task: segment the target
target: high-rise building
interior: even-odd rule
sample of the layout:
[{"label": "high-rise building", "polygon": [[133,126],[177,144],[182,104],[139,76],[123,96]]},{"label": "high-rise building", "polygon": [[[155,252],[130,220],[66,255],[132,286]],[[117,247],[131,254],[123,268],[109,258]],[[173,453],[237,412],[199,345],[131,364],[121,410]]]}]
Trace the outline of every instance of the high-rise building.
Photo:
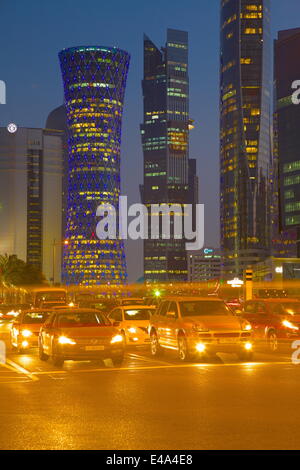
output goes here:
[{"label": "high-rise building", "polygon": [[62,238],[65,239],[65,235],[67,222],[67,209],[68,187],[68,176],[69,178],[68,163],[69,160],[68,155],[68,135],[67,120],[66,109],[64,105],[61,105],[50,112],[47,118],[46,123],[46,129],[50,131],[53,130],[57,130],[61,131],[63,148],[63,168],[62,191],[62,196],[63,200],[62,207]]},{"label": "high-rise building", "polygon": [[9,129],[0,127],[0,253],[15,254],[21,259],[35,266],[42,271],[47,279],[56,282],[61,282],[61,222],[62,200],[62,132],[30,128],[19,128],[10,124]]},{"label": "high-rise building", "polygon": [[216,280],[220,279],[221,271],[221,256],[220,249],[206,247],[201,250],[197,251],[191,251],[188,255],[188,280],[191,282],[203,282],[212,280]]},{"label": "high-rise building", "polygon": [[271,86],[270,11],[269,0],[221,0],[221,40],[220,73],[220,156],[221,178],[221,247],[225,277],[240,276],[245,268],[265,259],[270,255],[270,214],[271,198],[270,189],[271,153],[270,122]]},{"label": "high-rise building", "polygon": [[271,242],[271,255],[275,258],[297,258],[297,229],[286,230],[282,229],[282,225],[280,222],[280,215],[281,211],[279,210],[280,202],[279,166],[278,129],[278,115],[275,110],[273,120],[273,149],[272,153],[273,157],[273,163],[271,175],[271,190],[272,196],[271,203],[271,233],[272,237]]},{"label": "high-rise building", "polygon": [[[144,160],[144,180],[141,190],[143,204],[150,208],[151,204],[185,204],[189,202],[189,128],[191,124],[189,117],[189,87],[188,64],[188,33],[183,31],[168,29],[166,46],[160,50],[147,36],[144,36],[144,75],[142,83],[144,104],[144,121],[141,126],[141,130]],[[184,240],[166,240],[161,237],[155,240],[149,238],[144,243],[144,279],[149,282],[174,280],[181,281],[187,279],[187,259]]]},{"label": "high-rise building", "polygon": [[[292,95],[295,91],[292,87],[293,82],[300,79],[300,64],[298,60],[300,44],[300,28],[278,32],[278,39],[275,42],[275,65],[274,70],[275,92],[275,117],[277,125],[278,167],[279,174],[280,222],[280,227],[293,238],[299,241],[300,229],[300,134],[299,130],[300,116],[300,105],[293,104],[292,99]],[[298,243],[297,256],[300,257],[300,244]],[[298,236],[294,235],[298,230]]]},{"label": "high-rise building", "polygon": [[64,86],[65,103],[67,114],[69,139],[68,192],[66,238],[69,242],[64,252],[64,279],[67,284],[92,286],[108,283],[117,284],[124,283],[127,278],[123,240],[99,240],[96,235],[97,220],[96,215],[97,207],[102,203],[108,203],[118,208],[120,192],[120,160],[121,126],[125,88],[130,58],[128,53],[116,48],[89,46],[64,49],[59,55]]}]

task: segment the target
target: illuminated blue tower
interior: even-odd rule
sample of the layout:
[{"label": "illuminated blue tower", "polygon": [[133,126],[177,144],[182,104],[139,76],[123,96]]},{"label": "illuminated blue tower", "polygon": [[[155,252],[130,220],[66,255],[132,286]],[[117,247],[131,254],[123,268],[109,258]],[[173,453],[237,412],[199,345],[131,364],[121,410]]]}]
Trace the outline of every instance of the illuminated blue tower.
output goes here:
[{"label": "illuminated blue tower", "polygon": [[64,86],[65,104],[67,112],[69,139],[69,166],[66,238],[67,242],[64,249],[63,271],[66,284],[93,286],[103,284],[121,284],[127,281],[126,264],[123,241],[118,240],[99,240],[96,235],[96,210],[100,203],[108,203],[118,207],[120,192],[120,156],[122,115],[125,89],[130,57],[128,53],[117,48],[99,47],[76,47],[62,50],[59,55]]}]

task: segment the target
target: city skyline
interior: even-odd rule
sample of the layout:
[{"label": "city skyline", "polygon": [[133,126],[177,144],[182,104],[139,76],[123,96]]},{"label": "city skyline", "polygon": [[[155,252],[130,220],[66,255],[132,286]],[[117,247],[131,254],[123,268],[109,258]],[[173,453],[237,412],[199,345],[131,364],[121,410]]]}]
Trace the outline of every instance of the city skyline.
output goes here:
[{"label": "city skyline", "polygon": [[[5,2],[2,10],[5,17],[15,16],[13,27],[8,30],[5,21],[3,32],[7,38],[8,48],[0,53],[3,66],[1,77],[7,84],[7,105],[1,107],[1,125],[5,125],[10,121],[16,121],[19,126],[43,127],[49,111],[62,103],[62,91],[56,54],[61,48],[82,43],[115,44],[132,52],[133,60],[132,71],[129,75],[123,137],[123,178],[122,193],[127,194],[132,201],[139,201],[139,191],[137,181],[142,182],[142,150],[140,142],[139,129],[142,111],[142,95],[139,84],[142,74],[142,51],[140,45],[143,32],[147,32],[156,43],[163,43],[163,35],[167,26],[187,30],[190,35],[191,116],[195,118],[197,126],[191,138],[191,148],[190,157],[198,159],[200,183],[200,202],[206,203],[206,244],[218,246],[219,237],[218,188],[218,80],[219,0],[210,3],[201,17],[198,2],[190,2],[190,8],[182,10],[180,2],[174,2],[172,10],[156,2],[152,3],[151,12],[160,11],[160,15],[149,16],[150,7],[146,5],[135,9],[133,16],[131,7],[128,12],[121,4],[122,24],[118,18],[109,31],[105,26],[105,22],[113,17],[113,9],[107,5],[106,18],[98,31],[96,26],[100,20],[90,18],[94,28],[73,29],[80,3],[73,2],[73,10],[62,4],[61,17],[68,11],[68,20],[63,24],[62,18],[56,17],[57,25],[55,38],[50,34],[48,40],[42,33],[38,44],[35,35],[27,36],[26,41],[21,41],[26,21],[30,17],[33,1],[30,7],[19,5],[16,11],[16,2]],[[272,4],[272,37],[274,38],[278,29],[286,29],[299,26],[297,19],[300,13],[300,5],[295,1],[289,0],[290,9],[276,0]],[[137,242],[128,242],[128,262],[131,281],[135,280],[142,272],[141,261],[129,255],[137,250]],[[36,5],[37,11],[42,17],[50,19],[49,24],[54,21],[55,2],[50,5]],[[17,63],[22,69],[22,80],[16,78],[16,68]],[[31,53],[26,57],[26,63],[22,57],[24,48]],[[92,2],[92,10],[97,13],[97,2]],[[28,99],[33,105],[28,113]],[[130,2],[132,7],[137,6],[137,2]],[[142,254],[142,244],[138,245]],[[134,22],[136,29],[131,30]],[[42,32],[40,25],[35,26]],[[36,63],[38,53],[38,69]]]}]

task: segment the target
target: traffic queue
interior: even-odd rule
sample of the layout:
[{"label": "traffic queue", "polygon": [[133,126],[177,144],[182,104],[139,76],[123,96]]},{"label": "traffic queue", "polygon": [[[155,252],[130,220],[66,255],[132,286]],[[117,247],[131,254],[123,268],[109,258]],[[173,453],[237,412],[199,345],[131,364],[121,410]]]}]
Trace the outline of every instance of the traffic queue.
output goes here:
[{"label": "traffic queue", "polygon": [[210,359],[219,353],[235,354],[240,361],[252,362],[255,350],[263,347],[272,354],[300,337],[300,301],[293,298],[264,298],[247,301],[233,307],[232,301],[224,301],[216,296],[166,295],[152,305],[149,299],[134,297],[123,297],[113,302],[109,301],[95,302],[90,299],[76,305],[57,293],[54,298],[48,295],[40,297],[39,305],[0,305],[0,322],[10,322],[10,347],[20,354],[27,354],[37,348],[40,360],[45,361],[51,359],[56,367],[60,367],[68,360],[96,360],[111,359],[115,366],[122,364],[127,348],[147,348],[154,358],[173,350],[180,362],[190,361],[202,362]]}]

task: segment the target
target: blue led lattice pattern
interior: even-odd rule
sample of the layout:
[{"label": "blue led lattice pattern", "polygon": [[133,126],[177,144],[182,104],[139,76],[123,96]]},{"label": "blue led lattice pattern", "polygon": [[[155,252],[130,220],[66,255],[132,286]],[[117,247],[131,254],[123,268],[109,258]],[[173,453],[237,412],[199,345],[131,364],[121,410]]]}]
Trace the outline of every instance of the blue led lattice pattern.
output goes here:
[{"label": "blue led lattice pattern", "polygon": [[63,270],[64,281],[69,284],[92,286],[109,283],[121,284],[127,281],[126,264],[123,241],[118,240],[99,240],[96,236],[96,209],[100,203],[112,203],[117,209],[120,193],[120,154],[122,117],[125,89],[130,58],[128,53],[117,48],[95,47],[76,47],[61,51],[59,55],[64,86],[65,103],[67,111],[69,139],[69,184],[66,237],[69,243],[64,249]]}]

